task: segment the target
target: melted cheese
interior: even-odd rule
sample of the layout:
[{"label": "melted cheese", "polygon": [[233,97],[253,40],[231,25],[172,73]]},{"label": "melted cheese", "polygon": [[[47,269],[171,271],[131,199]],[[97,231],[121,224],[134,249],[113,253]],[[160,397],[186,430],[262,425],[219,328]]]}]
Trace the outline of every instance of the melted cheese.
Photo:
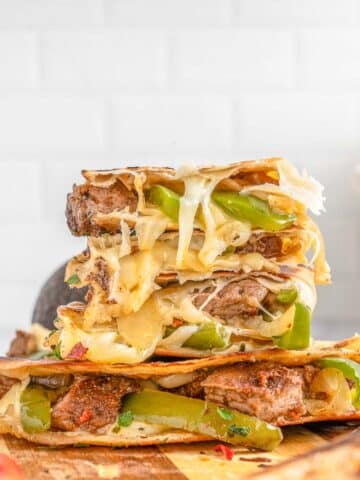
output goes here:
[{"label": "melted cheese", "polygon": [[194,222],[195,216],[201,201],[206,194],[209,188],[213,188],[214,184],[207,185],[206,179],[196,176],[191,176],[184,179],[185,189],[184,195],[180,198],[179,217],[179,239],[176,260],[176,267],[181,268],[184,263],[188,249],[190,245],[194,227]]},{"label": "melted cheese", "polygon": [[[130,255],[121,256],[124,240],[118,245],[114,244],[109,247],[101,248],[99,242],[91,238],[89,242],[90,258],[84,262],[76,262],[76,259],[69,265],[67,275],[77,272],[82,281],[81,285],[86,285],[86,277],[91,279],[89,283],[93,283],[93,277],[91,273],[96,272],[96,262],[99,257],[105,260],[109,273],[109,290],[108,294],[97,287],[91,304],[103,303],[104,299],[115,304],[112,315],[120,314],[125,315],[138,311],[151,294],[160,288],[155,279],[161,274],[175,273],[181,283],[191,280],[203,280],[210,277],[214,271],[247,272],[266,270],[270,272],[277,273],[279,269],[275,262],[266,259],[258,253],[251,253],[240,255],[236,253],[216,256],[208,266],[201,261],[200,255],[204,248],[194,236],[187,253],[183,261],[181,269],[177,269],[177,239],[156,241],[151,250],[142,250]],[[92,316],[93,304],[86,313],[88,326],[98,320]],[[110,320],[102,313],[98,317],[104,323]]]},{"label": "melted cheese", "polygon": [[[226,244],[224,236],[225,232],[216,232],[218,225],[214,216],[215,205],[211,209],[211,194],[218,183],[229,176],[232,172],[219,170],[203,174],[196,170],[180,170],[177,176],[183,180],[185,188],[184,195],[180,198],[179,221],[179,241],[176,262],[177,267],[180,268],[183,264],[190,244],[194,226],[195,216],[201,206],[202,217],[200,222],[205,232],[205,241],[203,249],[200,253],[200,259],[206,265],[211,264],[214,260],[225,248],[232,244]],[[223,222],[223,226],[230,219],[228,218]],[[237,230],[241,230],[241,221]]]},{"label": "melted cheese", "polygon": [[[144,360],[154,353],[157,346],[161,346],[172,349],[181,348],[188,338],[206,323],[214,322],[221,326],[223,334],[228,338],[232,335],[261,340],[276,335],[280,335],[292,327],[293,316],[290,308],[288,313],[276,318],[270,323],[265,321],[259,316],[248,319],[239,316],[224,324],[223,319],[213,316],[205,311],[206,302],[199,308],[195,307],[192,301],[193,295],[211,287],[215,290],[209,297],[209,301],[221,289],[236,279],[229,278],[200,282],[188,282],[184,285],[161,289],[153,294],[137,312],[133,312],[127,315],[121,315],[119,304],[90,304],[85,311],[83,322],[79,316],[75,320],[65,316],[61,317],[62,325],[60,332],[61,354],[65,358],[76,343],[82,343],[88,350],[86,354],[87,359],[96,362],[106,361],[110,363],[120,362],[131,363]],[[314,300],[312,296],[313,290],[306,283],[306,274],[303,279],[299,273],[293,282],[282,280],[280,276],[273,280],[266,273],[264,276],[253,274],[253,278],[266,286],[275,292],[283,288],[291,288],[295,283],[303,287],[298,287],[301,300],[312,308]],[[93,319],[100,315],[103,320],[108,317],[108,324],[89,325],[85,317],[89,308],[93,308],[90,315]],[[172,324],[175,318],[185,323],[167,337],[163,338],[165,327]]]},{"label": "melted cheese", "polygon": [[312,177],[307,174],[305,169],[301,176],[296,168],[287,161],[283,159],[277,162],[279,181],[279,185],[267,183],[266,184],[246,186],[242,189],[242,193],[260,192],[264,194],[265,199],[272,195],[287,196],[284,200],[294,208],[295,206],[295,214],[297,209],[295,201],[307,208],[318,216],[324,209],[324,200],[323,193],[324,187]]},{"label": "melted cheese", "polygon": [[[110,363],[137,363],[142,361],[152,355],[159,340],[156,336],[152,338],[152,342],[147,347],[142,349],[127,345],[119,341],[119,334],[116,330],[102,331],[85,331],[73,322],[70,318],[62,317],[63,327],[60,331],[60,342],[61,356],[66,359],[75,344],[80,343],[87,349],[84,359],[99,363],[103,362]],[[148,328],[148,323],[144,321],[144,325]]]}]

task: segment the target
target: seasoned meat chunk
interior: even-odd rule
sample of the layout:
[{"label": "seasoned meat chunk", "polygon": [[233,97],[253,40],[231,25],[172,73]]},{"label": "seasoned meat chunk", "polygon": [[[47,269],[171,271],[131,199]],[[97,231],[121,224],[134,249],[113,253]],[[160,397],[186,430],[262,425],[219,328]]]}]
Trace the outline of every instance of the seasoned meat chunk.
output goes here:
[{"label": "seasoned meat chunk", "polygon": [[20,330],[16,330],[16,336],[11,342],[9,350],[7,354],[10,357],[25,357],[29,356],[37,351],[37,344],[35,336],[33,334]]},{"label": "seasoned meat chunk", "polygon": [[[245,280],[235,281],[228,284],[222,289],[204,306],[203,311],[207,312],[211,315],[216,316],[225,320],[238,316],[253,316],[257,314],[258,310],[257,303],[262,303],[268,292],[267,288],[261,285],[253,279],[243,279]],[[210,287],[193,297],[193,303],[198,309],[206,302],[209,296],[213,292],[215,287]]]},{"label": "seasoned meat chunk", "polygon": [[66,387],[70,385],[72,381],[72,376],[69,374],[57,374],[41,377],[35,376],[31,376],[31,383],[42,386],[49,389],[53,389],[53,390],[62,388]]},{"label": "seasoned meat chunk", "polygon": [[114,422],[121,405],[121,398],[125,395],[129,393],[138,391],[140,387],[136,381],[125,377],[115,376],[90,376],[77,377],[65,396],[56,403],[52,410],[52,427],[62,430],[69,431],[73,431],[80,428],[87,431],[94,432],[101,428]]},{"label": "seasoned meat chunk", "polygon": [[0,375],[0,399],[8,392],[13,385],[19,382],[19,380],[14,378],[11,378],[6,376]]},{"label": "seasoned meat chunk", "polygon": [[262,254],[266,258],[274,258],[281,256],[282,252],[282,241],[280,237],[275,235],[264,235],[260,236],[254,236],[250,238],[248,243],[242,248],[237,253],[251,253],[256,252]]},{"label": "seasoned meat chunk", "polygon": [[188,397],[197,398],[204,398],[204,389],[202,385],[203,379],[204,381],[208,374],[207,370],[201,370],[196,373],[195,378],[190,382],[174,389],[170,390],[172,394],[173,393],[181,395]]},{"label": "seasoned meat chunk", "polygon": [[97,213],[109,213],[116,210],[121,210],[128,206],[130,211],[136,210],[137,200],[136,195],[128,190],[119,180],[116,183],[105,188],[96,186],[90,184],[74,185],[72,192],[68,194],[67,200],[66,213],[67,222],[70,230],[75,235],[81,236],[85,235],[98,236],[101,232],[101,228],[95,222],[93,217]]},{"label": "seasoned meat chunk", "polygon": [[255,364],[240,364],[218,369],[202,382],[205,392],[205,398],[210,401],[233,408],[241,412],[252,415],[275,424],[280,424],[283,419],[293,419],[306,413],[304,401],[304,368],[289,368],[281,365],[264,362]]}]

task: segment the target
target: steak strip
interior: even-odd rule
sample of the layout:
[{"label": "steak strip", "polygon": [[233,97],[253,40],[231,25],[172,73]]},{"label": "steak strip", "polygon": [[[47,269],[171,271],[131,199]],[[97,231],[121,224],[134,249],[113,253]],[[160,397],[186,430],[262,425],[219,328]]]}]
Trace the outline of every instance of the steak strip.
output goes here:
[{"label": "steak strip", "polygon": [[108,213],[128,207],[130,212],[135,211],[137,204],[137,198],[134,192],[130,191],[118,180],[116,183],[108,187],[98,187],[90,184],[74,185],[73,190],[67,197],[66,214],[67,222],[70,230],[74,235],[81,236],[91,235],[92,236],[98,236],[102,233],[102,228],[95,222],[94,217],[97,213]]},{"label": "steak strip", "polygon": [[319,369],[311,366],[289,368],[284,366],[267,362],[262,362],[253,364],[240,364],[217,369],[202,382],[206,400],[232,408],[244,413],[252,415],[276,425],[281,424],[287,420],[292,420],[306,414],[305,399],[310,382]]},{"label": "steak strip", "polygon": [[276,258],[282,256],[282,240],[279,236],[275,235],[263,235],[257,236],[250,237],[249,242],[243,247],[236,251],[240,254],[247,253],[259,253],[266,258]]},{"label": "steak strip", "polygon": [[251,279],[246,279],[235,281],[228,284],[222,289],[206,304],[205,304],[210,294],[214,291],[215,287],[210,287],[199,293],[195,294],[192,301],[196,308],[200,308],[204,304],[203,310],[213,316],[216,316],[224,320],[227,320],[237,316],[255,316],[258,312],[258,308],[256,305],[262,303],[268,293],[268,289],[260,284],[256,281]]},{"label": "steak strip", "polygon": [[12,357],[27,357],[34,353],[38,350],[37,346],[36,337],[31,333],[24,331],[20,330],[16,330],[16,336],[11,342],[9,350],[7,353],[7,356]]},{"label": "steak strip", "polygon": [[52,410],[52,426],[58,430],[71,431],[82,429],[87,431],[94,432],[107,425],[114,423],[118,412],[121,406],[121,399],[124,395],[141,390],[137,380],[119,376],[81,376],[76,378],[74,382],[63,398],[58,401],[54,406]]}]

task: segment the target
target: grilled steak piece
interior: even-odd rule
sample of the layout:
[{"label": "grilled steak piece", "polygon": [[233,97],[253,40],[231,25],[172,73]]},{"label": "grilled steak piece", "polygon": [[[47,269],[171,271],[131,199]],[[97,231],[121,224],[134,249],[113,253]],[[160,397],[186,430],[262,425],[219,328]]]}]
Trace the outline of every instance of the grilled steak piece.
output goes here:
[{"label": "grilled steak piece", "polygon": [[278,425],[285,419],[293,419],[307,413],[304,402],[305,374],[305,368],[289,368],[281,365],[264,362],[256,364],[240,364],[218,369],[207,377],[202,383],[205,391],[205,398],[210,401],[233,408],[241,412],[256,416],[261,419]]},{"label": "grilled steak piece", "polygon": [[101,229],[95,222],[93,217],[97,213],[109,213],[116,210],[121,210],[128,206],[130,211],[136,210],[137,200],[136,195],[128,190],[119,180],[115,184],[105,188],[95,186],[90,184],[76,185],[73,186],[73,191],[69,193],[67,198],[66,215],[67,221],[69,228],[74,235],[81,236],[86,235],[97,236],[102,233]]},{"label": "grilled steak piece", "polygon": [[27,357],[36,352],[37,350],[37,344],[35,336],[31,333],[26,332],[21,330],[16,330],[16,336],[11,342],[9,350],[6,356],[13,357]]},{"label": "grilled steak piece", "polygon": [[209,373],[205,370],[201,370],[196,373],[196,377],[190,382],[179,387],[170,390],[169,392],[188,397],[197,398],[204,398],[205,392],[204,394],[204,389],[202,385],[203,379],[204,381]]},{"label": "grilled steak piece", "polygon": [[52,427],[60,430],[71,431],[82,429],[87,431],[94,432],[101,428],[114,422],[121,405],[121,398],[128,393],[139,391],[140,387],[136,381],[125,377],[115,376],[100,376],[92,377],[81,376],[76,379],[64,397],[57,402],[52,410]]},{"label": "grilled steak piece", "polygon": [[236,251],[239,253],[252,253],[254,252],[259,253],[266,258],[274,258],[282,256],[282,241],[280,237],[275,235],[263,235],[261,236],[256,236],[250,237],[249,242],[242,248]]},{"label": "grilled steak piece", "polygon": [[53,375],[42,377],[31,376],[31,383],[42,386],[46,388],[53,389],[57,389],[69,386],[72,382],[72,375],[68,374],[57,374]]},{"label": "grilled steak piece", "polygon": [[19,380],[14,378],[11,378],[6,376],[0,375],[0,399],[8,392],[13,385],[19,382]]},{"label": "grilled steak piece", "polygon": [[[207,312],[211,315],[220,317],[222,319],[227,320],[237,316],[253,316],[257,314],[258,310],[257,303],[262,303],[268,292],[267,288],[261,285],[253,279],[245,279],[243,280],[235,281],[228,284],[222,289],[204,306],[203,311]],[[195,295],[193,299],[193,303],[195,307],[200,308],[208,298],[210,294],[214,291],[215,287],[209,287],[200,293]]]}]

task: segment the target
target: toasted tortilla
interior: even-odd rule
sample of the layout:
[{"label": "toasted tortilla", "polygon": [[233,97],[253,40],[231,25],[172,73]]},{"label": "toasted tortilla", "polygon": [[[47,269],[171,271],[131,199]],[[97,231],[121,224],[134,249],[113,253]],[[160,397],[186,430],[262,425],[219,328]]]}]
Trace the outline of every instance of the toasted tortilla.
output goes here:
[{"label": "toasted tortilla", "polygon": [[[118,180],[122,182],[129,191],[135,189],[134,182],[134,174],[138,174],[142,175],[146,178],[145,185],[147,189],[152,185],[160,183],[164,185],[169,184],[175,185],[180,183],[177,177],[177,171],[169,167],[156,167],[144,166],[142,167],[130,167],[118,169],[102,170],[83,170],[82,175],[90,184],[102,187],[107,187],[113,184]],[[236,180],[237,177],[249,173],[265,173],[276,169],[279,162],[284,159],[279,158],[268,158],[270,159],[242,161],[223,166],[215,166],[199,167],[198,172],[203,175],[217,173],[225,173],[231,179]]]},{"label": "toasted tortilla", "polygon": [[[206,358],[172,362],[159,361],[132,365],[118,364],[97,364],[89,362],[43,359],[45,360],[14,359],[0,358],[0,374],[21,380],[27,379],[30,375],[37,376],[44,376],[67,373],[76,374],[98,374],[119,375],[141,379],[177,374],[192,373],[200,369],[219,367],[236,363],[265,361],[269,361],[291,367],[300,366],[315,362],[324,357],[335,357],[348,358],[360,363],[360,352],[337,347],[334,342],[317,342],[312,345],[311,349],[302,351],[288,351],[275,348],[270,348],[253,352],[241,352],[225,355],[219,355]],[[96,445],[123,446],[146,445],[169,443],[186,443],[199,441],[212,440],[212,438],[175,429],[169,429],[163,432],[155,434],[134,433],[130,434],[125,429],[119,434],[93,434],[85,431],[75,432],[55,432],[49,431],[36,434],[29,434],[23,431],[13,409],[9,408],[0,419],[0,433],[9,433],[21,438],[38,443],[57,446],[81,443]],[[338,414],[327,414],[315,416],[310,415],[291,420],[283,420],[279,422],[279,426],[302,424],[311,422],[334,421],[355,421],[360,420],[360,411]]]},{"label": "toasted tortilla", "polygon": [[52,446],[62,446],[79,444],[116,447],[147,446],[162,444],[173,443],[190,443],[202,441],[210,441],[214,439],[198,434],[178,430],[170,429],[163,433],[155,435],[149,435],[144,438],[144,435],[140,433],[136,436],[127,437],[116,434],[92,434],[88,432],[58,432],[48,431],[41,433],[30,434],[17,427],[11,419],[7,422],[3,423],[0,417],[0,434],[10,434],[23,439],[36,443]]},{"label": "toasted tortilla", "polygon": [[[44,376],[51,374],[64,374],[68,373],[79,374],[97,374],[120,375],[143,379],[147,379],[153,376],[165,376],[174,374],[191,373],[204,368],[213,368],[238,363],[268,361],[290,367],[303,366],[325,357],[338,357],[352,359],[360,364],[360,349],[339,348],[335,342],[325,341],[314,341],[310,348],[305,350],[286,350],[275,347],[271,347],[253,351],[232,353],[188,360],[146,362],[134,364],[120,364],[98,363],[83,361],[47,359],[36,360],[0,357],[0,374],[20,379],[24,379],[27,375]],[[354,341],[360,337],[354,336]]]}]

